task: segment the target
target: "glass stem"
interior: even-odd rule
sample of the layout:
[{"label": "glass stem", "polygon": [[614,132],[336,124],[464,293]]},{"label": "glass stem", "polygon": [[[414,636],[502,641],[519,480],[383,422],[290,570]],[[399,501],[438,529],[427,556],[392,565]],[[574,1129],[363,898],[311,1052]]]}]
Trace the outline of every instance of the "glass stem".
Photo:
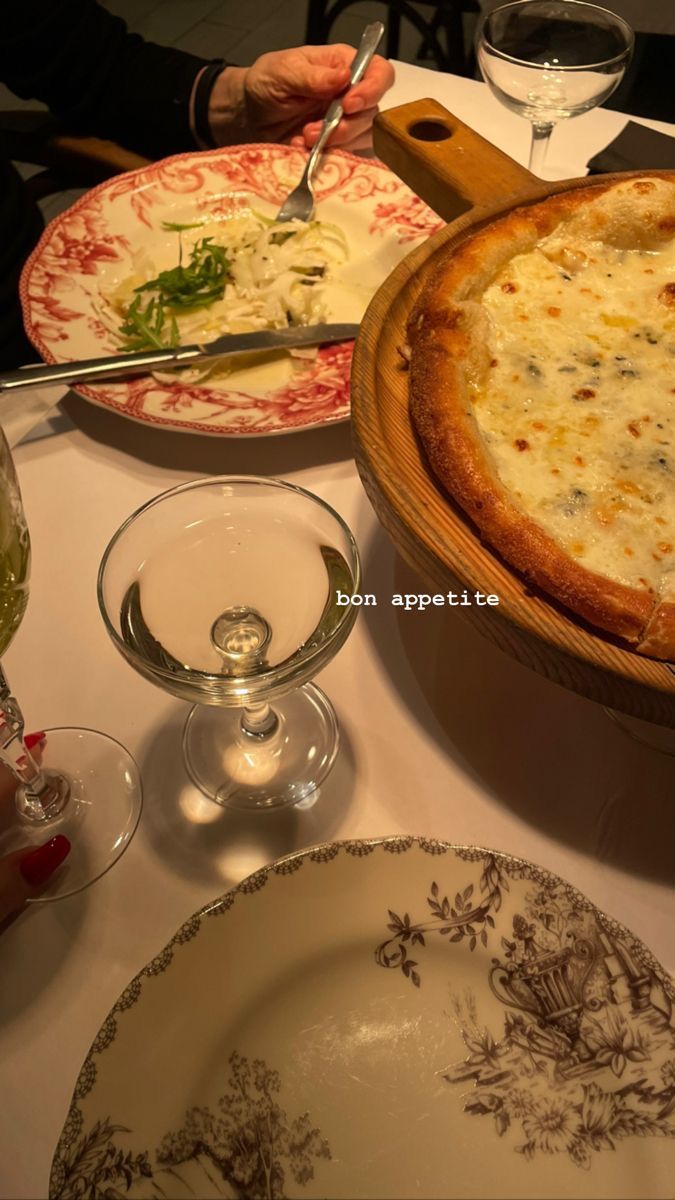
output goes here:
[{"label": "glass stem", "polygon": [[17,807],[23,816],[32,821],[47,821],[59,814],[67,798],[66,783],[61,777],[43,774],[24,742],[24,718],[18,703],[11,693],[4,671],[0,666],[0,761],[12,772],[19,784],[16,795]]},{"label": "glass stem", "polygon": [[532,123],[532,136],[528,168],[533,174],[540,176],[543,168],[551,135],[554,128],[554,123],[542,124],[536,124]]},{"label": "glass stem", "polygon": [[277,730],[279,723],[277,715],[267,702],[258,702],[244,707],[241,720],[241,727],[243,732],[260,740],[273,734]]}]

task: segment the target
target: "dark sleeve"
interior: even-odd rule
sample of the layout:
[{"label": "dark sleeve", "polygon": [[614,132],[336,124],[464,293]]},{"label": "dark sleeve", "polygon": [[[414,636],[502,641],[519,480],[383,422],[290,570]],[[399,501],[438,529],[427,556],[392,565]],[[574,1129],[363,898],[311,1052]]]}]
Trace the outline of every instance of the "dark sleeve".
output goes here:
[{"label": "dark sleeve", "polygon": [[0,79],[20,98],[41,100],[73,131],[115,140],[128,148],[155,158],[196,147],[189,125],[189,102],[194,80],[206,61],[176,49],[157,46],[129,33],[123,20],[109,13],[93,0],[11,0],[3,17],[3,28],[0,34]]}]

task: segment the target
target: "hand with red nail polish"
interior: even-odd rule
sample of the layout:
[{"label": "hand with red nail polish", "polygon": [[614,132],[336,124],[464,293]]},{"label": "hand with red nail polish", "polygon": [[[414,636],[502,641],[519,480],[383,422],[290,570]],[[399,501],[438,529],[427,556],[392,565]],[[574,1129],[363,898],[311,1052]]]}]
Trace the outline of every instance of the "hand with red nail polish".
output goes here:
[{"label": "hand with red nail polish", "polygon": [[[29,733],[24,736],[24,743],[28,750],[33,751],[37,748],[43,746],[46,741],[46,734],[43,731],[39,732]],[[38,758],[38,754],[33,757]]]},{"label": "hand with red nail polish", "polygon": [[57,834],[39,846],[20,849],[0,859],[0,930],[6,920],[20,911],[29,899],[40,894],[51,878],[67,857],[71,848],[69,840],[65,836]]}]

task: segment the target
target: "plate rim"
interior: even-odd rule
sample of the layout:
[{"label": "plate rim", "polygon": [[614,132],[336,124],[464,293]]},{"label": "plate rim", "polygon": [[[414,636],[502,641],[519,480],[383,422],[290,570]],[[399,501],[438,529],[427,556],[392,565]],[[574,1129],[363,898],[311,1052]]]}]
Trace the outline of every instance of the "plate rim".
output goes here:
[{"label": "plate rim", "polygon": [[203,917],[223,915],[231,910],[237,897],[255,894],[263,888],[273,875],[293,876],[307,860],[320,865],[334,861],[343,852],[357,859],[368,858],[378,848],[399,856],[413,848],[434,857],[450,853],[469,862],[491,856],[507,866],[524,869],[525,877],[534,881],[560,884],[585,911],[591,911],[603,928],[631,942],[645,964],[654,971],[669,998],[675,1002],[675,980],[645,943],[626,926],[597,907],[583,892],[554,872],[515,855],[477,845],[452,842],[422,835],[395,834],[372,837],[323,841],[289,853],[259,868],[193,913],[180,926],[159,952],[136,973],[119,995],[101,1024],[78,1073],[63,1126],[51,1161],[48,1194],[50,1200],[58,1200],[57,1177],[64,1155],[79,1135],[83,1121],[79,1105],[94,1087],[97,1075],[94,1059],[108,1049],[115,1039],[117,1015],[136,1006],[143,993],[142,983],[145,978],[164,973],[172,963],[175,949],[188,942],[198,935]]}]

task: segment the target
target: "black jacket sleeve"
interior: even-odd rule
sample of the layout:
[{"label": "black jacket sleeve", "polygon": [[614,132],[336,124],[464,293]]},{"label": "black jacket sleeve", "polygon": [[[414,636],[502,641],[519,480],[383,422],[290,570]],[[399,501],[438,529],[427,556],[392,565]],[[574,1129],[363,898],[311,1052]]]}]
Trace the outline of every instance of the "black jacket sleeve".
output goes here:
[{"label": "black jacket sleeve", "polygon": [[43,101],[72,131],[107,138],[154,158],[196,147],[189,125],[189,102],[194,80],[206,61],[181,51],[145,42],[140,36],[129,33],[123,20],[106,11],[94,0],[11,0],[3,14],[0,36],[0,78],[18,97]]}]

